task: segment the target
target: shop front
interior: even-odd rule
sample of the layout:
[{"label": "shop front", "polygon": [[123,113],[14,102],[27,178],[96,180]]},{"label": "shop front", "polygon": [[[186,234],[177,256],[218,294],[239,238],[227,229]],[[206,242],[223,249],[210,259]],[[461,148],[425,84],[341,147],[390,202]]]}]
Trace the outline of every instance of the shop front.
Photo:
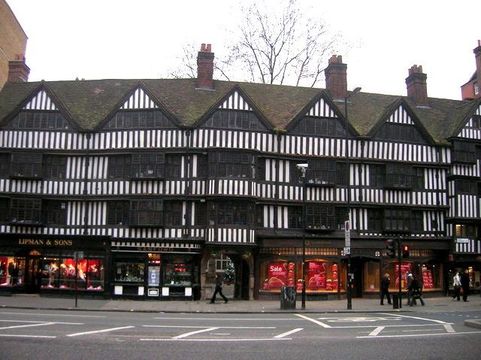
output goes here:
[{"label": "shop front", "polygon": [[109,240],[104,237],[76,236],[14,235],[0,235],[0,291],[9,292],[45,293],[62,293],[74,291],[79,291],[92,294],[104,295],[106,287],[105,279]]},{"label": "shop front", "polygon": [[112,271],[111,284],[113,297],[146,298],[154,300],[185,299],[200,299],[200,274],[201,244],[191,243],[145,242],[121,241],[112,241]]},{"label": "shop front", "polygon": [[346,267],[341,265],[340,249],[325,247],[319,247],[311,241],[306,248],[304,253],[305,261],[305,276],[303,276],[303,257],[302,248],[290,247],[264,247],[259,250],[257,269],[258,298],[275,298],[279,296],[282,287],[294,287],[299,295],[302,291],[304,280],[306,283],[306,294],[309,299],[319,299],[338,298],[340,293],[345,292]]}]

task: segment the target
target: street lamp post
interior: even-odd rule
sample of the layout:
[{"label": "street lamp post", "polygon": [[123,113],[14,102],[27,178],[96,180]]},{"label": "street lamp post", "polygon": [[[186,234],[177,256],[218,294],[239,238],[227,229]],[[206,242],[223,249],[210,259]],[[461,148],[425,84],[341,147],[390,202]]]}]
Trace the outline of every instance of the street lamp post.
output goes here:
[{"label": "street lamp post", "polygon": [[347,194],[346,198],[347,206],[347,219],[345,223],[345,227],[348,226],[345,230],[346,241],[345,252],[347,252],[347,277],[346,281],[347,287],[346,291],[347,303],[347,310],[352,310],[352,283],[351,260],[350,231],[351,227],[350,210],[350,189],[351,191],[350,182],[350,158],[348,142],[349,135],[348,128],[349,130],[348,109],[348,101],[351,96],[359,92],[362,88],[357,87],[349,94],[344,98],[345,129],[346,164],[347,170]]},{"label": "street lamp post", "polygon": [[302,227],[303,225],[302,234],[302,286],[301,301],[301,305],[302,309],[306,309],[306,283],[305,279],[306,267],[305,254],[306,246],[305,242],[306,220],[306,212],[305,208],[306,202],[306,172],[308,168],[308,163],[301,163],[296,165],[301,172],[302,184]]}]

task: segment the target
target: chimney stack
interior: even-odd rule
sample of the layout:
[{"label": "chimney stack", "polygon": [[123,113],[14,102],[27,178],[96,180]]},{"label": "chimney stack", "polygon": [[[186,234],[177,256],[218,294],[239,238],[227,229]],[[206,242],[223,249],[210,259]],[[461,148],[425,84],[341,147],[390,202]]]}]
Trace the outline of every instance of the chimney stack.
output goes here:
[{"label": "chimney stack", "polygon": [[9,82],[27,82],[30,70],[30,68],[26,65],[25,61],[25,57],[22,55],[16,55],[15,60],[9,61],[8,65],[9,65],[8,79],[6,80]]},{"label": "chimney stack", "polygon": [[476,66],[477,82],[474,86],[477,86],[477,91],[474,91],[474,95],[476,99],[481,97],[481,42],[479,39],[478,41],[478,45],[473,51],[475,55]]},{"label": "chimney stack", "polygon": [[407,96],[416,103],[417,106],[428,106],[427,85],[427,75],[423,73],[422,66],[413,65],[409,70],[409,76],[405,80],[407,87]]},{"label": "chimney stack", "polygon": [[212,90],[214,88],[213,84],[214,54],[211,50],[211,44],[202,44],[197,58],[197,88],[202,89],[208,89]]},{"label": "chimney stack", "polygon": [[326,88],[330,93],[333,99],[345,99],[347,95],[347,65],[342,62],[342,56],[338,55],[333,55],[329,60],[327,68],[325,70]]}]

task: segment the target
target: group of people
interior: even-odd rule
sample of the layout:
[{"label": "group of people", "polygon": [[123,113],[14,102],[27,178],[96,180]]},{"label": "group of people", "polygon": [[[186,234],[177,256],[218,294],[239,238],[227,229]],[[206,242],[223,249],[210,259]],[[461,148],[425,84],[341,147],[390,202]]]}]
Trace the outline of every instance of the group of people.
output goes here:
[{"label": "group of people", "polygon": [[[466,270],[464,273],[456,272],[453,278],[453,288],[454,286],[453,300],[456,299],[460,301],[461,293],[464,302],[467,302],[469,291],[469,282],[470,282],[468,274]],[[407,273],[407,292],[408,300],[407,305],[410,306],[416,305],[416,300],[420,301],[421,305],[425,305],[422,295],[422,286],[417,278],[411,273]],[[384,298],[387,298],[388,304],[392,304],[389,290],[390,284],[390,276],[387,272],[381,280],[380,293],[380,304],[384,306]]]},{"label": "group of people", "polygon": [[462,297],[464,302],[467,302],[469,290],[469,282],[470,282],[468,274],[466,270],[464,273],[456,272],[453,278],[453,286],[454,290],[453,295],[453,300],[456,299],[458,300],[456,301],[460,301],[460,297],[462,292]]},{"label": "group of people", "polygon": [[[412,273],[407,273],[407,291],[408,301],[407,305],[410,306],[417,305],[416,300],[420,301],[421,305],[425,305],[424,301],[422,297],[422,288],[418,280]],[[381,281],[381,295],[380,293],[381,299],[380,304],[384,306],[384,298],[387,297],[388,304],[392,304],[391,297],[389,290],[390,284],[390,276],[387,272],[383,277]]]}]

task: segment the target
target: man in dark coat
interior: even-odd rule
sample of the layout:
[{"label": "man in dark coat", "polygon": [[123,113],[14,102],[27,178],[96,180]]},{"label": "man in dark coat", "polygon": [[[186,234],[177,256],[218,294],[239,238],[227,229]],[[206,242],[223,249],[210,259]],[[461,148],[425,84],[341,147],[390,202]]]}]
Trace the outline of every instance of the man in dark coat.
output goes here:
[{"label": "man in dark coat", "polygon": [[387,272],[382,279],[381,282],[381,295],[380,293],[381,298],[380,305],[383,305],[385,295],[388,301],[388,304],[392,304],[390,295],[389,291],[390,281],[390,276]]},{"label": "man in dark coat", "polygon": [[223,276],[216,274],[216,283],[215,290],[210,302],[211,304],[215,303],[216,297],[217,293],[218,294],[222,297],[226,304],[228,301],[228,299],[223,295],[222,290],[223,280]]},{"label": "man in dark coat", "polygon": [[465,302],[469,301],[466,299],[468,298],[469,290],[469,285],[470,281],[468,273],[468,270],[464,270],[466,271],[461,275],[461,285],[463,293],[463,301]]}]

